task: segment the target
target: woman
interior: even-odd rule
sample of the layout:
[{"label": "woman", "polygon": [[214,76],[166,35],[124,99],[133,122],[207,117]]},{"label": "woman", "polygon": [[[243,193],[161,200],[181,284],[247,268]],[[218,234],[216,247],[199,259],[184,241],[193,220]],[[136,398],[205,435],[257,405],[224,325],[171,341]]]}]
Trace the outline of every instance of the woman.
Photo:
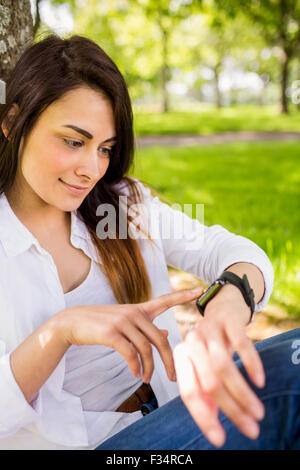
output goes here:
[{"label": "woman", "polygon": [[[151,416],[164,419],[164,410],[175,400],[176,407],[180,401],[175,371],[176,366],[183,399],[196,422],[213,445],[223,445],[224,430],[217,416],[219,408],[251,443],[259,434],[258,420],[263,418],[264,406],[231,358],[233,350],[237,351],[254,385],[263,388],[265,377],[261,357],[245,335],[244,327],[252,311],[237,287],[227,283],[207,305],[202,326],[188,336],[184,350],[171,306],[197,299],[202,289],[171,293],[167,264],[192,273],[208,282],[213,282],[226,270],[241,277],[246,274],[254,293],[255,311],[261,309],[269,299],[273,284],[273,269],[264,252],[251,241],[230,233],[220,226],[204,227],[195,220],[192,229],[183,231],[181,239],[162,236],[163,223],[168,219],[173,229],[189,218],[156,199],[138,180],[126,176],[133,162],[132,111],[126,85],[115,64],[93,41],[77,35],[65,40],[52,35],[27,49],[17,63],[7,84],[6,104],[1,111],[0,172],[0,227],[1,287],[0,432],[0,449],[100,449],[103,442],[110,443],[131,425],[147,425]],[[181,370],[183,362],[190,379],[190,391],[198,387],[197,394],[189,392]],[[155,410],[143,418],[142,409]],[[189,413],[182,408],[181,415],[191,419]],[[146,219],[140,218],[145,209]],[[198,436],[204,437],[196,426]]]}]

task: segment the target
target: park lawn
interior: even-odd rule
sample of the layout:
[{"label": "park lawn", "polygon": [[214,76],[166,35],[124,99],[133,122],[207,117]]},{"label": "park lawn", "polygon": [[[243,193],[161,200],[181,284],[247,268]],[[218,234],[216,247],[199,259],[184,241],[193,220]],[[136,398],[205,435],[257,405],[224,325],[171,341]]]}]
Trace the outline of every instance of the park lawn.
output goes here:
[{"label": "park lawn", "polygon": [[184,211],[184,204],[204,204],[204,225],[219,224],[233,232],[251,239],[264,249],[272,261],[275,271],[275,285],[271,300],[281,305],[293,316],[300,318],[300,251],[299,240],[300,218],[300,142],[265,142],[255,143],[239,142],[232,143],[186,147],[162,147],[140,148],[137,152],[135,166],[132,173],[155,189],[169,204],[178,203]]},{"label": "park lawn", "polygon": [[196,134],[207,135],[223,132],[234,131],[293,131],[300,132],[300,112],[292,107],[289,115],[279,115],[277,106],[268,106],[260,107],[252,105],[241,105],[237,106],[225,107],[218,110],[214,108],[205,108],[201,111],[197,112],[193,111],[174,111],[166,113],[134,111],[134,123],[136,135]]}]

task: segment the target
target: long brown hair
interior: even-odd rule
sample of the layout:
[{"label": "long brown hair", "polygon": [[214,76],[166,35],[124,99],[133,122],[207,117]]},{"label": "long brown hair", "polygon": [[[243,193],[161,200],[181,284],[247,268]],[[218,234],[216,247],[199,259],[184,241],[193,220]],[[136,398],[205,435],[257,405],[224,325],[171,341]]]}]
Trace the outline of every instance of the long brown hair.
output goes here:
[{"label": "long brown hair", "polygon": [[[62,97],[66,92],[86,85],[105,95],[110,100],[113,109],[117,139],[106,174],[86,197],[78,209],[78,214],[87,227],[96,247],[105,274],[119,303],[137,303],[151,298],[151,284],[137,240],[128,236],[124,239],[118,238],[99,239],[96,232],[97,221],[96,210],[100,203],[112,204],[115,208],[117,234],[119,223],[119,196],[123,194],[114,186],[121,181],[127,182],[130,193],[127,206],[142,202],[142,195],[137,186],[134,179],[127,175],[133,163],[134,151],[133,120],[132,108],[126,84],[116,65],[106,53],[94,42],[86,37],[75,35],[64,39],[55,34],[51,34],[40,41],[27,47],[12,71],[6,85],[6,103],[0,106],[0,123],[4,122],[9,130],[8,140],[4,135],[0,126],[0,195],[12,186],[16,175],[19,144],[22,137],[26,140],[42,112],[52,103]],[[7,114],[13,103],[17,103],[20,113],[13,123],[7,121]],[[127,227],[132,220],[126,217]]]}]

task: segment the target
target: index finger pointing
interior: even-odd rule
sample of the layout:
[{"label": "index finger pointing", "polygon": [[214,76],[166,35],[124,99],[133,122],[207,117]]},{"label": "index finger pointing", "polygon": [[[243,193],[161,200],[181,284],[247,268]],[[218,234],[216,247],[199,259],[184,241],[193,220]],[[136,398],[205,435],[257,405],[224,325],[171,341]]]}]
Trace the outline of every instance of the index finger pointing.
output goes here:
[{"label": "index finger pointing", "polygon": [[202,287],[198,287],[193,289],[186,289],[179,291],[162,295],[158,297],[145,302],[139,304],[145,312],[149,315],[151,320],[152,320],[169,308],[181,304],[194,300],[202,294],[204,289]]}]

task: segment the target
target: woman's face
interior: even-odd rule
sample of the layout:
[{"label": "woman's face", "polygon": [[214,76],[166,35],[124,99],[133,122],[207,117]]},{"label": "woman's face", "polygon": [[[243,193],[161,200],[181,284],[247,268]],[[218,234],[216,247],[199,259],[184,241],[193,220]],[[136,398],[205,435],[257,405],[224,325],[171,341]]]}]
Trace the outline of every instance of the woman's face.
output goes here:
[{"label": "woman's face", "polygon": [[[17,174],[17,185],[21,190],[23,196],[30,198],[31,205],[52,206],[63,211],[72,211],[77,209],[88,194],[107,171],[113,146],[116,142],[116,135],[113,112],[110,101],[98,92],[87,87],[83,87],[67,93],[60,99],[51,104],[41,115],[27,139],[24,148],[20,147],[21,158]],[[84,188],[77,190],[67,185]]]}]

